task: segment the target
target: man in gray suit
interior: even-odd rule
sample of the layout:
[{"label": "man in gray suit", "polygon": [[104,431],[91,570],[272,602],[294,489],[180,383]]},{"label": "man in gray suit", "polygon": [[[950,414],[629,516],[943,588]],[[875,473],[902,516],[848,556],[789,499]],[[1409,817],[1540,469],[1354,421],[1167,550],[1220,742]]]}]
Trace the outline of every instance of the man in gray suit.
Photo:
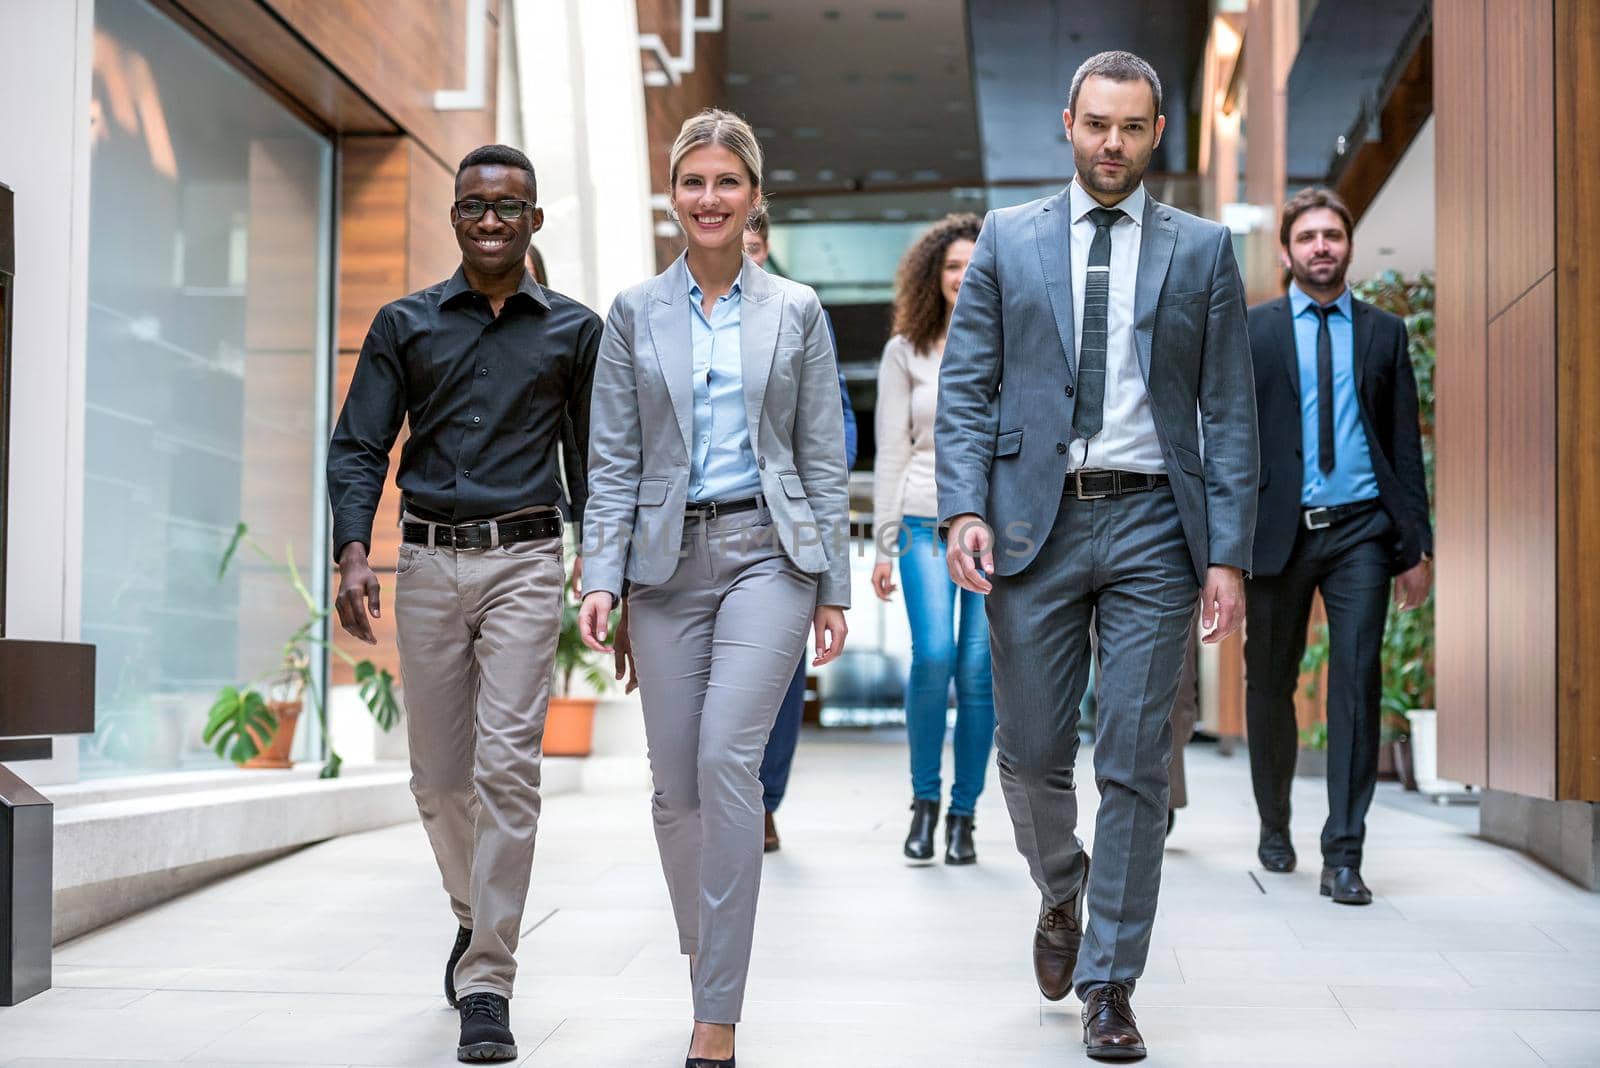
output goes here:
[{"label": "man in gray suit", "polygon": [[[1107,52],[1085,61],[1073,81],[1063,121],[1074,148],[1077,178],[1057,196],[988,214],[952,319],[942,370],[936,445],[940,516],[949,530],[947,563],[958,585],[988,595],[1000,776],[1019,846],[1043,897],[1033,948],[1041,993],[1055,1001],[1074,988],[1083,1002],[1084,1039],[1091,1058],[1135,1060],[1146,1052],[1128,1001],[1146,959],[1156,905],[1168,804],[1169,719],[1198,592],[1206,641],[1219,642],[1239,626],[1254,527],[1258,457],[1252,370],[1241,285],[1227,229],[1157,203],[1140,182],[1164,127],[1159,79],[1146,62],[1126,52]],[[1100,797],[1093,873],[1077,831],[1075,780],[1078,711],[1089,667],[1091,625],[1098,633],[1100,666],[1094,766]]]}]

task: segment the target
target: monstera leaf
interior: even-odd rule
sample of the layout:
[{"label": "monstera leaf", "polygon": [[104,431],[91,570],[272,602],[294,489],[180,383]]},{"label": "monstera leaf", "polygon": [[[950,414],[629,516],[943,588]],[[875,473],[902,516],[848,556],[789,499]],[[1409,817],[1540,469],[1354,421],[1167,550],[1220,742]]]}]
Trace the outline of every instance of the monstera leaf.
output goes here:
[{"label": "monstera leaf", "polygon": [[275,728],[276,720],[261,694],[253,689],[242,691],[230,686],[223,689],[208,714],[208,720],[202,736],[203,741],[214,749],[218,756],[236,763],[242,763],[258,755]]},{"label": "monstera leaf", "polygon": [[354,675],[359,687],[359,694],[379,727],[384,731],[389,731],[398,720],[400,712],[394,689],[395,677],[386,669],[380,670],[370,661],[364,660],[354,665]]}]

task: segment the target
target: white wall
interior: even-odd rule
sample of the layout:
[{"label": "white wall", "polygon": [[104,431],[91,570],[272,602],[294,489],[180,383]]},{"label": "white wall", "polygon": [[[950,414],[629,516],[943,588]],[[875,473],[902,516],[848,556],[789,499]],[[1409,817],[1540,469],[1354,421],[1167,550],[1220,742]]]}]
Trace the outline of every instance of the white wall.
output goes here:
[{"label": "white wall", "polygon": [[546,222],[535,242],[545,260],[552,287],[605,314],[616,293],[654,274],[644,100],[634,0],[516,0],[507,4],[510,39],[505,44],[515,64],[502,62],[500,139],[525,150],[535,165]]},{"label": "white wall", "polygon": [[[91,91],[93,0],[0,0],[0,180],[15,191],[17,254],[16,304],[14,308],[7,563],[7,636],[16,638],[75,640],[79,634],[82,533],[83,435],[89,188],[89,99]],[[76,779],[77,742],[57,739],[55,761],[19,763],[12,768],[35,785]]]}]

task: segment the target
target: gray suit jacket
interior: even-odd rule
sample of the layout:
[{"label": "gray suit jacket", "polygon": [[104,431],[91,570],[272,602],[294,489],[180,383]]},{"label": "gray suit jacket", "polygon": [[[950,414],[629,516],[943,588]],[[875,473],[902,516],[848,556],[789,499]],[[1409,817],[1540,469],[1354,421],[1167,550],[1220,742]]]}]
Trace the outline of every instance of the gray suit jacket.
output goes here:
[{"label": "gray suit jacket", "polygon": [[[1069,459],[1076,378],[1068,190],[1056,196],[988,213],[964,279],[946,343],[935,432],[940,518],[972,513],[981,517],[996,531],[995,572],[1014,575],[1028,566],[1057,517]],[[1259,467],[1254,381],[1242,287],[1227,229],[1146,198],[1135,303],[1135,341],[1159,439],[1197,576],[1214,564],[1250,570]]]},{"label": "gray suit jacket", "polygon": [[[585,590],[621,594],[624,579],[645,584],[665,583],[678,566],[689,479],[693,409],[690,274],[682,256],[663,273],[620,294],[613,303],[600,346],[592,394],[588,500],[585,516]],[[741,274],[740,348],[748,429],[758,465],[761,484],[783,549],[801,570],[819,575],[818,605],[849,606],[848,492],[837,362],[819,300],[810,287],[766,273],[746,257]]]}]

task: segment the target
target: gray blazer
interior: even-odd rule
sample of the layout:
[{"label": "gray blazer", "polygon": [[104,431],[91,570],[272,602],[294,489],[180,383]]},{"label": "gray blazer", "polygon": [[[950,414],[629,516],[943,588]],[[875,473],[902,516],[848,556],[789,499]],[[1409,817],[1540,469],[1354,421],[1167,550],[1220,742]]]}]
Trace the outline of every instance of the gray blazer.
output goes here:
[{"label": "gray blazer", "polygon": [[[620,294],[612,305],[600,346],[592,393],[588,500],[585,516],[585,590],[621,594],[624,579],[645,584],[665,583],[678,566],[689,478],[693,415],[690,275],[682,255],[661,274]],[[741,274],[741,363],[748,427],[765,496],[783,549],[800,570],[819,575],[818,604],[849,607],[848,494],[837,362],[819,300],[811,287],[771,275],[746,258]]]},{"label": "gray blazer", "polygon": [[[996,532],[995,567],[999,575],[1014,575],[1029,565],[1056,520],[1069,461],[1076,374],[1068,193],[988,213],[964,279],[946,343],[935,432],[940,520],[969,513],[982,517]],[[1227,228],[1159,203],[1147,195],[1135,301],[1135,342],[1160,444],[1197,576],[1214,564],[1250,570],[1259,467],[1253,371],[1242,288]]]}]

